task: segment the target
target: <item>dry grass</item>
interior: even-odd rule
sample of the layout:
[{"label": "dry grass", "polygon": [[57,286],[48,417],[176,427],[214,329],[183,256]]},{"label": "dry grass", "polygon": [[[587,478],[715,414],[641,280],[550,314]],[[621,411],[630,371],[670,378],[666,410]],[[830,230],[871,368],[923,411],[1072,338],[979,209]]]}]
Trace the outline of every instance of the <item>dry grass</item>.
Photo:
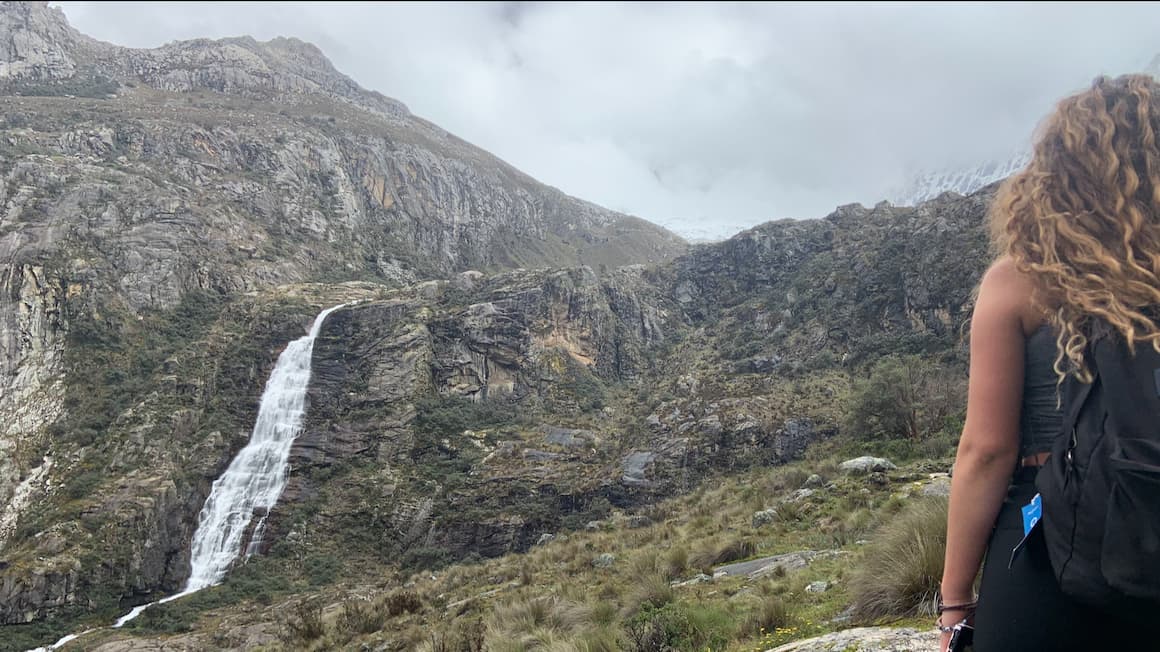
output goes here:
[{"label": "dry grass", "polygon": [[638,577],[635,584],[624,598],[625,604],[623,611],[626,615],[631,615],[648,608],[658,608],[675,600],[676,592],[667,579],[662,575],[656,575]]},{"label": "dry grass", "polygon": [[393,618],[405,614],[412,613],[416,613],[422,610],[422,601],[416,592],[409,590],[402,590],[393,592],[380,599],[380,610],[386,613],[387,616]]},{"label": "dry grass", "polygon": [[367,634],[379,631],[382,627],[387,617],[387,612],[364,600],[353,600],[345,602],[337,621],[338,628],[342,631],[354,635]]},{"label": "dry grass", "polygon": [[767,632],[772,632],[779,628],[787,627],[792,621],[790,609],[781,597],[775,595],[766,597],[756,604],[742,625],[741,631],[742,635],[755,637],[760,636]]},{"label": "dry grass", "polygon": [[870,622],[889,617],[933,615],[943,568],[946,538],[947,500],[931,498],[911,503],[878,531],[850,582],[855,620]]},{"label": "dry grass", "polygon": [[290,646],[299,643],[308,643],[320,638],[327,632],[322,617],[322,611],[320,603],[315,600],[304,600],[298,603],[290,615],[285,621],[280,636],[283,642]]},{"label": "dry grass", "polygon": [[704,572],[711,573],[714,566],[745,559],[754,556],[757,550],[756,544],[752,540],[746,539],[734,539],[721,544],[709,540],[703,543],[702,547],[691,557],[690,564],[695,568],[700,569]]},{"label": "dry grass", "polygon": [[[425,652],[607,652],[642,649],[661,640],[670,652],[749,651],[833,629],[827,622],[857,599],[863,620],[920,612],[940,573],[945,511],[927,515],[932,505],[894,496],[899,487],[908,489],[911,482],[875,485],[839,474],[811,500],[784,504],[786,517],[755,530],[751,523],[756,496],[771,504],[800,487],[810,472],[799,468],[757,472],[707,485],[694,493],[666,501],[664,508],[651,511],[652,524],[631,527],[623,514],[612,514],[605,529],[578,532],[527,552],[384,581],[381,596],[373,604],[386,618],[381,627],[347,596],[334,598],[345,607],[331,616],[322,638],[287,645],[286,649],[373,649],[389,642]],[[719,565],[767,554],[838,547],[851,553],[864,551],[855,540],[873,538],[865,553],[816,562],[807,569],[771,574],[757,580],[734,576],[680,586],[672,585]],[[824,594],[805,593],[805,586],[816,579],[838,583]],[[595,568],[591,562],[605,552],[615,556],[612,568]],[[888,523],[871,537],[868,533],[882,522]]]}]

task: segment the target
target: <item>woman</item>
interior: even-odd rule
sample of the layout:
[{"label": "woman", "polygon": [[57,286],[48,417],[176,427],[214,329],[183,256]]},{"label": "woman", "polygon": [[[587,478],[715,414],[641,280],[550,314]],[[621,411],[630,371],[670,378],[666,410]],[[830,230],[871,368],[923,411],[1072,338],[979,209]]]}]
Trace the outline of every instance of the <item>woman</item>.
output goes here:
[{"label": "woman", "polygon": [[[1160,301],[1160,85],[1151,76],[1135,75],[1095,81],[1091,89],[1063,100],[1044,125],[1030,164],[1004,184],[991,212],[993,240],[1001,256],[983,277],[971,325],[971,356],[967,416],[955,464],[950,502],[940,624],[944,628],[940,650],[946,649],[950,634],[944,629],[966,618],[974,618],[976,652],[1160,649],[1160,640],[1145,628],[1120,621],[1115,615],[1075,602],[1060,592],[1038,527],[1012,560],[1012,551],[1024,537],[1021,508],[1035,495],[1034,478],[1060,428],[1057,385],[1066,374],[1088,377],[1083,357],[1085,330],[1092,319],[1104,320],[1137,346],[1153,345],[1160,337],[1160,331],[1142,312]],[[976,607],[972,588],[986,549],[986,558]]]}]

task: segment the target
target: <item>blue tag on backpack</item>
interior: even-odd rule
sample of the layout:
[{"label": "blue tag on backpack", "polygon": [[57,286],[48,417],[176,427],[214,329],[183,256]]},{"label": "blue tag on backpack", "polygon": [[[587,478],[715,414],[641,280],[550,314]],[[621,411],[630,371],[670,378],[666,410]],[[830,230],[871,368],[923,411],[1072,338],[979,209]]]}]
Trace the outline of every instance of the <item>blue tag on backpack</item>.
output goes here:
[{"label": "blue tag on backpack", "polygon": [[1042,500],[1041,495],[1037,493],[1030,501],[1029,503],[1021,508],[1023,520],[1023,529],[1025,537],[1031,533],[1042,517]]}]

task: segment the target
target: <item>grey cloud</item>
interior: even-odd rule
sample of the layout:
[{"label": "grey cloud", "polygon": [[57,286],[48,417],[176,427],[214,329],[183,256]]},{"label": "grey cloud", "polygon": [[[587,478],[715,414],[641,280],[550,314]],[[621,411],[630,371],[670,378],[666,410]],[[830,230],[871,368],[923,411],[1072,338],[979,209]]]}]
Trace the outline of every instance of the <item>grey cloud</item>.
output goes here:
[{"label": "grey cloud", "polygon": [[1085,86],[1094,76],[1141,70],[1160,50],[1160,6],[1145,4],[844,5],[802,4],[432,4],[102,3],[60,2],[76,27],[99,38],[142,48],[175,39],[249,34],[262,39],[285,34],[317,43],[340,69],[365,86],[404,101],[412,110],[564,191],[692,233],[722,235],[771,218],[822,216],[843,202],[876,202],[918,169],[963,166],[1005,156],[1026,146],[1034,127],[1059,97]]}]

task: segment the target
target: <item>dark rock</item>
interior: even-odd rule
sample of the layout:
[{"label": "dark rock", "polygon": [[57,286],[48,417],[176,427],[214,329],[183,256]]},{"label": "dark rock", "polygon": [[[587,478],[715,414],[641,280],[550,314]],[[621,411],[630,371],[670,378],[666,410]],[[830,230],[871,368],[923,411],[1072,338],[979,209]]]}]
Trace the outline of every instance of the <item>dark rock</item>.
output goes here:
[{"label": "dark rock", "polygon": [[631,453],[624,458],[622,465],[623,470],[621,480],[624,484],[631,485],[647,485],[649,481],[646,474],[649,467],[657,457],[656,453],[649,451],[640,451]]},{"label": "dark rock", "polygon": [[545,442],[565,447],[582,447],[591,446],[597,439],[596,434],[590,431],[562,428],[547,426],[545,429]]}]

